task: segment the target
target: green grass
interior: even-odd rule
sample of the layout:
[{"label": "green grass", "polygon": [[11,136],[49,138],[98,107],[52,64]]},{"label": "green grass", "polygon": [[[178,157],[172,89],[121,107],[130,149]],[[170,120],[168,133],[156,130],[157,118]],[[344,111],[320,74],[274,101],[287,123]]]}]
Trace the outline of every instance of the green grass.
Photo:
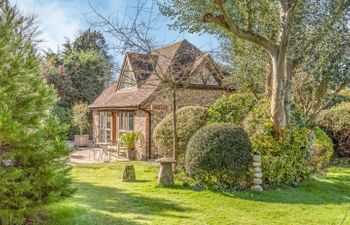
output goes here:
[{"label": "green grass", "polygon": [[279,224],[303,224],[307,225],[350,224],[350,168],[333,167],[328,173],[326,178],[320,179],[314,179],[295,188],[289,187],[266,191],[262,193],[242,192],[219,193],[207,190],[198,192],[177,184],[173,188],[158,187],[156,183],[158,164],[150,164],[143,162],[135,162],[137,177],[137,182],[129,183],[120,182],[122,164],[84,165],[74,166],[72,173],[74,183],[78,190],[74,196],[62,202],[49,206],[45,224],[52,225],[82,225],[99,224],[103,225],[114,224],[136,225],[141,224],[163,224],[167,225],[174,224],[218,224],[222,225],[229,224],[249,225],[258,224],[268,225]]}]

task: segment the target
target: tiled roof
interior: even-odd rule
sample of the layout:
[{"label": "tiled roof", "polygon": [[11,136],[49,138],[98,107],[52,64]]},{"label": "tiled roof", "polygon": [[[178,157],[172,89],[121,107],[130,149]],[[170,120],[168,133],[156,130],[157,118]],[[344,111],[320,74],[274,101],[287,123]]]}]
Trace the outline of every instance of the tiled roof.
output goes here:
[{"label": "tiled roof", "polygon": [[154,89],[144,89],[146,88],[139,89],[135,88],[131,89],[126,89],[121,91],[115,92],[117,84],[118,83],[114,83],[102,92],[102,94],[88,107],[93,108],[136,108],[146,99],[154,92]]},{"label": "tiled roof", "polygon": [[136,108],[152,94],[156,89],[160,81],[159,77],[165,75],[178,76],[177,72],[183,76],[184,72],[179,70],[179,68],[185,68],[185,75],[188,75],[196,67],[200,64],[202,64],[203,58],[201,55],[205,55],[200,50],[184,39],[183,41],[161,48],[153,50],[150,54],[127,53],[126,56],[130,63],[131,69],[134,74],[137,81],[138,82],[142,81],[142,85],[137,88],[129,89],[117,90],[118,86],[117,82],[111,85],[101,93],[101,95],[88,107],[93,108]]}]

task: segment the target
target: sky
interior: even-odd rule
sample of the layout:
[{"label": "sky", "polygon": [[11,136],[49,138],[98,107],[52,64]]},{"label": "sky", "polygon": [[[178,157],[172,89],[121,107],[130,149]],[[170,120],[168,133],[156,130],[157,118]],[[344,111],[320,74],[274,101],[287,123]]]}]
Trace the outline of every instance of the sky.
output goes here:
[{"label": "sky", "polygon": [[[124,18],[126,14],[126,18],[133,17],[133,9],[138,5],[138,0],[10,0],[11,4],[16,4],[21,11],[26,14],[36,14],[42,34],[41,37],[43,41],[40,46],[41,50],[45,50],[49,49],[56,51],[65,42],[65,38],[72,40],[77,36],[79,31],[83,31],[89,27],[91,21],[96,17],[91,8],[89,3],[103,15],[107,17],[112,15]],[[180,33],[169,29],[168,25],[171,21],[166,17],[160,15],[157,19],[158,21],[156,27],[152,34],[159,43],[169,44],[179,40],[186,39],[204,51],[208,51],[214,49],[218,46],[218,42],[214,36],[184,33]],[[113,38],[106,37],[107,43],[113,45]],[[153,0],[143,0],[149,5]],[[157,8],[156,14],[160,13]],[[117,55],[116,58],[122,58]]]}]

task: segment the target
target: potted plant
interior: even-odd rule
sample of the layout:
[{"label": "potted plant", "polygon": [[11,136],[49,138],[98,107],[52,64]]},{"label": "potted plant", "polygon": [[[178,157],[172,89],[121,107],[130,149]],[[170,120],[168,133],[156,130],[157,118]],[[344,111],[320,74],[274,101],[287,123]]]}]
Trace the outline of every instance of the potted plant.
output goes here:
[{"label": "potted plant", "polygon": [[88,146],[89,142],[89,135],[83,135],[83,130],[88,124],[88,120],[87,116],[89,111],[88,106],[86,103],[79,103],[73,106],[73,123],[74,125],[79,127],[80,134],[78,135],[74,135],[74,143],[76,147]]},{"label": "potted plant", "polygon": [[127,152],[127,156],[129,160],[135,160],[136,158],[136,143],[138,140],[140,136],[140,132],[139,132],[131,131],[133,132],[128,132],[122,135],[121,138],[121,139],[125,145],[126,145],[128,149]]}]

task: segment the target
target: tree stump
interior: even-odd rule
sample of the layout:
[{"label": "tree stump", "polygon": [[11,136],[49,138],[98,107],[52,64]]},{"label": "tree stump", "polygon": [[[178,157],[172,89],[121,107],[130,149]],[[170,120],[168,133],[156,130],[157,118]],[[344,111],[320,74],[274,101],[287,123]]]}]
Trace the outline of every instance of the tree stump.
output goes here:
[{"label": "tree stump", "polygon": [[173,169],[172,166],[176,161],[172,159],[168,158],[163,158],[155,161],[160,163],[160,169],[158,175],[158,184],[167,186],[169,185],[173,185],[174,183]]},{"label": "tree stump", "polygon": [[135,170],[133,165],[124,165],[123,168],[121,180],[123,182],[132,182],[136,180]]}]

